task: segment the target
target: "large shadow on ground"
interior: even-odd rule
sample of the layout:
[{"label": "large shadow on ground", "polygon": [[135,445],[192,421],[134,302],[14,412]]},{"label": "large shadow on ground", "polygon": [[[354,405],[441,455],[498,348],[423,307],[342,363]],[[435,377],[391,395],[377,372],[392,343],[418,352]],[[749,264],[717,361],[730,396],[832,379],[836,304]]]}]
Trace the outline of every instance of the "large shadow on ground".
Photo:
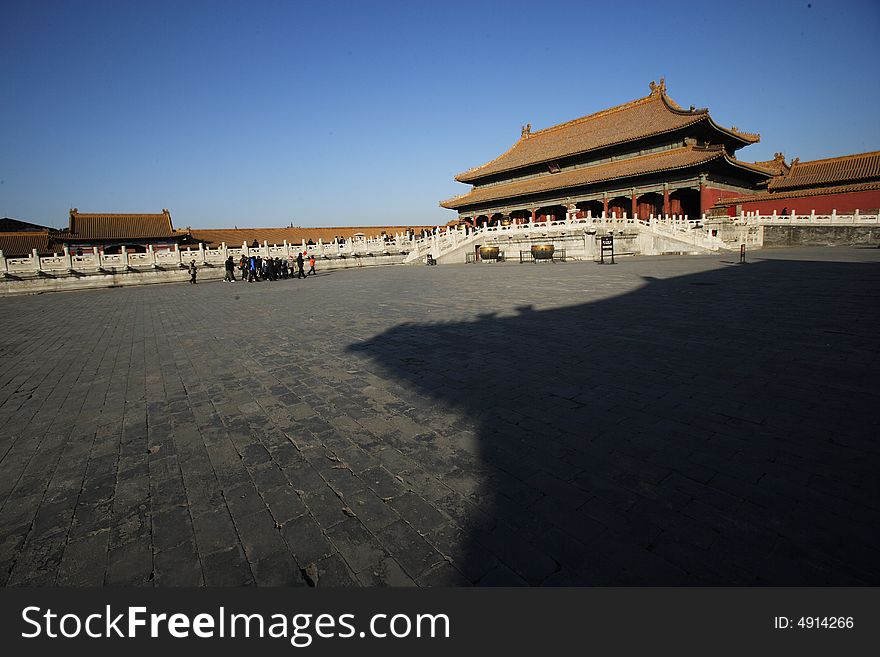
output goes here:
[{"label": "large shadow on ground", "polygon": [[396,445],[435,473],[455,493],[435,502],[465,530],[453,564],[476,584],[589,585],[599,584],[830,585],[880,583],[878,416],[880,266],[869,264],[776,260],[736,266],[665,280],[648,279],[638,290],[594,303],[543,311],[521,308],[514,317],[485,316],[476,321],[401,325],[349,349],[373,360],[383,372],[477,423],[476,446],[440,440]]}]

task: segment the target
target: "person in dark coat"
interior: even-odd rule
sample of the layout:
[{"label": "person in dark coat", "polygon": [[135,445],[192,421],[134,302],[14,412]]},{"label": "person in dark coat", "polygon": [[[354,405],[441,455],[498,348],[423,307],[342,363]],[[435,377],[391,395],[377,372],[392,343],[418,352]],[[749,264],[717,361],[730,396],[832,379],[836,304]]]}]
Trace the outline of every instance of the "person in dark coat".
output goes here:
[{"label": "person in dark coat", "polygon": [[225,262],[225,272],[224,282],[235,282],[235,278],[234,273],[235,264],[232,256],[230,254]]},{"label": "person in dark coat", "polygon": [[196,284],[197,270],[195,260],[192,260],[189,267],[190,281],[191,284]]},{"label": "person in dark coat", "polygon": [[302,253],[298,253],[296,260],[297,265],[298,269],[298,279],[302,278],[306,278],[304,271],[304,262]]}]

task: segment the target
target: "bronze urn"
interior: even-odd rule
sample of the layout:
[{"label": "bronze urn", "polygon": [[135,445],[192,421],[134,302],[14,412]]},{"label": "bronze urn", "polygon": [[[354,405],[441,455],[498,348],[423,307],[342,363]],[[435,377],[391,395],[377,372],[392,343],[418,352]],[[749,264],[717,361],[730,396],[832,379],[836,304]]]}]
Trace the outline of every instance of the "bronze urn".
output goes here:
[{"label": "bronze urn", "polygon": [[500,249],[496,246],[482,246],[479,248],[479,252],[481,260],[497,260],[499,255]]},{"label": "bronze urn", "polygon": [[554,245],[550,244],[531,245],[531,253],[534,259],[537,260],[552,259],[555,249]]}]

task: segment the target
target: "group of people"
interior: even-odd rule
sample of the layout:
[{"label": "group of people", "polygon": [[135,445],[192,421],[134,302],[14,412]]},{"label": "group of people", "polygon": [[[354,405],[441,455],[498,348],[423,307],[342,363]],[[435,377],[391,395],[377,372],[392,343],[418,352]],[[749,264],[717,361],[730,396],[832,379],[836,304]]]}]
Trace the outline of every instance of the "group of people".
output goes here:
[{"label": "group of people", "polygon": [[[237,268],[243,281],[252,282],[265,280],[270,281],[289,278],[305,278],[309,275],[316,275],[314,256],[305,252],[297,254],[295,260],[291,255],[288,259],[274,258],[262,258],[262,256],[248,256],[242,255],[237,264],[231,255],[225,262],[225,272],[224,282],[235,282],[235,269]],[[306,274],[305,270],[306,257],[310,268]]]}]

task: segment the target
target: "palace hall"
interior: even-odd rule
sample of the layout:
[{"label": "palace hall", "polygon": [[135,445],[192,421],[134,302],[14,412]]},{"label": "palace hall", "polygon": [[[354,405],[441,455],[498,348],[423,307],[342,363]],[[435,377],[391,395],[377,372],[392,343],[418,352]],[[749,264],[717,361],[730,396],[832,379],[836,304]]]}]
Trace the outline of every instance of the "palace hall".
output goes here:
[{"label": "palace hall", "polygon": [[562,220],[614,214],[646,219],[651,215],[675,215],[698,219],[704,214],[729,216],[760,197],[764,211],[790,209],[810,213],[809,204],[833,205],[840,211],[856,209],[847,207],[861,201],[863,209],[880,206],[880,153],[868,153],[838,158],[828,167],[822,161],[787,164],[781,152],[767,162],[747,162],[737,159],[737,150],[760,141],[760,135],[717,124],[706,108],[682,108],[667,95],[665,81],[651,82],[648,96],[533,133],[529,124],[523,127],[517,143],[493,160],[455,176],[455,180],[472,186],[469,192],[441,202],[441,207],[458,211],[458,220],[473,226]]}]

